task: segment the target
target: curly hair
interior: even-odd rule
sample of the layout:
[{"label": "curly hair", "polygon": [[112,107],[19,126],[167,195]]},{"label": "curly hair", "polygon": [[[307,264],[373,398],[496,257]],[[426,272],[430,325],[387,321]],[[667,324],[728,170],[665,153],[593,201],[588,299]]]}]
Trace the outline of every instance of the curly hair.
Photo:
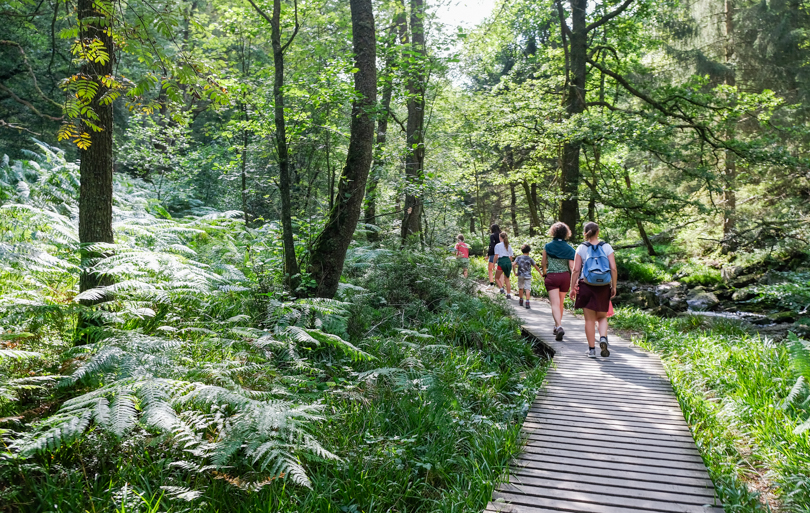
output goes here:
[{"label": "curly hair", "polygon": [[563,239],[567,239],[573,234],[568,226],[568,225],[562,222],[558,222],[553,224],[550,228],[547,235],[553,238]]}]

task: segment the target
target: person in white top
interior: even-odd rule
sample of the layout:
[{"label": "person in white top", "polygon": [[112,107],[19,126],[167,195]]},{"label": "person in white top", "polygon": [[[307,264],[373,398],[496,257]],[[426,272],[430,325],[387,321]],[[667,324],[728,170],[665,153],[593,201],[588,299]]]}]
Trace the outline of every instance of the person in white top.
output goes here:
[{"label": "person in white top", "polygon": [[609,356],[607,332],[608,325],[607,314],[610,308],[610,301],[616,295],[617,281],[617,269],[614,252],[610,245],[599,240],[599,227],[596,223],[590,222],[584,225],[584,243],[577,247],[570,287],[570,298],[575,301],[574,309],[583,309],[585,320],[585,331],[589,349],[588,357],[595,358],[595,330],[597,323],[600,336],[599,343],[602,358]]},{"label": "person in white top", "polygon": [[501,276],[503,276],[503,280],[506,290],[502,287],[500,290],[501,294],[505,293],[507,299],[511,299],[511,286],[510,277],[512,269],[512,264],[514,253],[509,243],[507,232],[500,232],[499,237],[501,242],[496,245],[494,250],[495,254],[495,258],[498,265],[495,277],[495,282],[500,283]]}]

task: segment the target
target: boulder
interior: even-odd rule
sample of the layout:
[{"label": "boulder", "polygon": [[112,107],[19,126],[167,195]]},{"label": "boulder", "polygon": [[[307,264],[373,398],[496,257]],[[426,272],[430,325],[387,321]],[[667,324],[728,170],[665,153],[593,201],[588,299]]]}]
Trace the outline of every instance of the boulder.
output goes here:
[{"label": "boulder", "polygon": [[630,296],[629,303],[631,305],[643,309],[648,309],[653,308],[659,305],[658,298],[655,293],[650,290],[637,290]]},{"label": "boulder", "polygon": [[728,285],[734,288],[743,288],[751,285],[757,282],[758,277],[754,274],[749,274],[740,276],[730,281]]},{"label": "boulder", "polygon": [[784,311],[772,315],[768,317],[770,321],[777,324],[792,323],[797,320],[798,316],[795,312],[788,311]]},{"label": "boulder", "polygon": [[706,311],[710,310],[719,304],[719,300],[715,294],[707,291],[701,287],[697,287],[689,292],[686,297],[686,303],[691,310],[700,311]]},{"label": "boulder", "polygon": [[720,289],[715,289],[714,291],[718,298],[722,300],[731,300],[735,291],[733,289],[729,289],[719,288]]},{"label": "boulder", "polygon": [[778,273],[772,270],[769,270],[759,279],[758,283],[765,285],[772,285],[786,282],[788,280]]},{"label": "boulder", "polygon": [[722,268],[721,272],[721,276],[724,283],[728,283],[742,275],[744,272],[744,268],[741,266],[730,265]]},{"label": "boulder", "polygon": [[678,316],[678,312],[671,308],[663,305],[652,309],[649,313],[665,318],[674,318]]},{"label": "boulder", "polygon": [[731,297],[732,300],[736,302],[748,301],[758,296],[758,293],[753,289],[749,287],[744,288],[740,289],[734,291]]}]

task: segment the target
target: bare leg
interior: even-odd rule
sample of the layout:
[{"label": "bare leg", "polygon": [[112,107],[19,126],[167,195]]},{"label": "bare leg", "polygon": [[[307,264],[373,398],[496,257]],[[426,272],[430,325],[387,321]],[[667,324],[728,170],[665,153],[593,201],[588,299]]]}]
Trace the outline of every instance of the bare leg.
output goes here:
[{"label": "bare leg", "polygon": [[499,269],[495,271],[495,275],[494,282],[501,288],[503,288],[501,283],[502,281],[502,277],[503,271]]},{"label": "bare leg", "polygon": [[489,262],[488,265],[488,272],[489,282],[492,283],[494,282],[493,277],[493,271],[495,267],[495,265],[493,262]]},{"label": "bare leg", "polygon": [[531,297],[531,289],[525,289],[526,299],[526,301],[530,301]]},{"label": "bare leg", "polygon": [[585,329],[586,337],[588,344],[589,348],[595,348],[595,332],[597,317],[597,312],[590,309],[584,309],[583,311],[585,319]]},{"label": "bare leg", "polygon": [[552,289],[549,293],[549,299],[551,304],[552,312],[552,316],[555,324],[555,328],[561,326],[561,296],[564,297],[564,293],[558,293],[560,289]]},{"label": "bare leg", "polygon": [[559,318],[558,322],[559,322],[558,326],[562,326],[562,319],[564,312],[564,304],[567,293],[565,292],[559,292],[559,302],[560,300],[559,309]]},{"label": "bare leg", "polygon": [[523,297],[523,293],[524,291],[523,289],[519,289],[519,297],[522,301]]},{"label": "bare leg", "polygon": [[507,294],[511,294],[511,285],[510,278],[504,275],[503,278],[504,283],[505,281],[505,286]]},{"label": "bare leg", "polygon": [[598,329],[600,336],[607,336],[608,321],[606,312],[598,312],[596,314],[598,326]]}]

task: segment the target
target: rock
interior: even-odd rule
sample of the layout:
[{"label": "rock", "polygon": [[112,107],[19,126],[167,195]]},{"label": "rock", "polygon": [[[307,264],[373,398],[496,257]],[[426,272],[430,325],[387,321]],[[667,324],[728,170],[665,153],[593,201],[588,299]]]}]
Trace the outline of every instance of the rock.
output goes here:
[{"label": "rock", "polygon": [[750,323],[756,325],[761,326],[766,325],[773,324],[773,321],[768,317],[762,317],[751,320]]},{"label": "rock", "polygon": [[660,306],[653,308],[650,312],[651,314],[656,315],[660,317],[667,318],[674,318],[678,316],[678,312],[673,309],[666,306]]},{"label": "rock", "polygon": [[717,289],[716,288],[715,293],[719,299],[724,300],[731,300],[735,291],[730,289]]},{"label": "rock", "polygon": [[686,298],[686,302],[690,309],[698,311],[708,311],[719,304],[719,300],[715,294],[707,291],[701,287],[697,287],[690,291]]},{"label": "rock", "polygon": [[643,309],[648,309],[653,308],[659,305],[658,298],[655,293],[649,290],[638,290],[631,295],[627,304]]},{"label": "rock", "polygon": [[746,275],[743,275],[730,281],[728,285],[734,288],[741,288],[749,286],[757,282],[758,277],[754,274],[750,274]]},{"label": "rock", "polygon": [[770,321],[777,324],[792,323],[796,321],[798,317],[796,313],[789,311],[784,311],[772,315],[768,317]]},{"label": "rock", "polygon": [[786,282],[788,280],[778,273],[772,270],[768,270],[759,280],[759,283],[765,285],[772,285]]},{"label": "rock", "polygon": [[736,302],[748,301],[758,296],[758,293],[753,289],[749,287],[744,288],[740,289],[734,291],[731,297],[732,300]]},{"label": "rock", "polygon": [[744,268],[741,266],[730,265],[722,268],[721,273],[722,278],[725,283],[728,283],[742,275],[744,272]]}]

